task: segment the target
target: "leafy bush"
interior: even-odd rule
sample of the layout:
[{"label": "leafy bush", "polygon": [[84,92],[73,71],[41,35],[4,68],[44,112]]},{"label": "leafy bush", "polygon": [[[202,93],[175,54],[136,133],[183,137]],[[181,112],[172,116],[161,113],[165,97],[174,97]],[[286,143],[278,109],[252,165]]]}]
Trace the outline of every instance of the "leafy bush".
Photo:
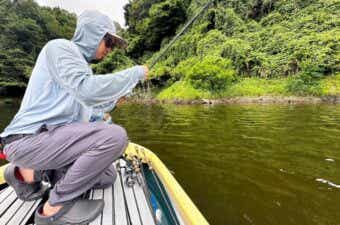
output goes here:
[{"label": "leafy bush", "polygon": [[260,24],[263,26],[269,26],[280,23],[281,22],[286,18],[281,14],[278,12],[274,12],[265,17],[261,19]]},{"label": "leafy bush", "polygon": [[322,74],[314,71],[310,71],[308,72],[303,72],[298,75],[299,76],[291,77],[288,81],[288,83],[286,89],[291,93],[297,95],[320,95],[322,94],[322,90],[319,81],[322,77]]},{"label": "leafy bush", "polygon": [[338,73],[338,74],[330,76],[320,81],[320,86],[322,90],[322,95],[340,95],[340,73]]},{"label": "leafy bush", "polygon": [[228,38],[223,44],[222,49],[221,47],[222,53],[222,57],[231,59],[234,66],[239,74],[249,74],[250,72],[250,62],[252,49],[248,42],[238,38]]},{"label": "leafy bush", "polygon": [[158,99],[163,100],[172,99],[176,99],[183,100],[181,99],[187,100],[191,100],[205,98],[210,98],[213,96],[207,91],[194,88],[190,82],[184,81],[178,81],[166,89],[162,90],[157,96]]},{"label": "leafy bush", "polygon": [[236,33],[241,32],[246,30],[245,23],[240,17],[240,16],[235,13],[233,9],[229,8],[217,8],[215,11],[215,28],[222,31],[225,35],[230,36]]},{"label": "leafy bush", "polygon": [[224,96],[232,97],[243,96],[251,97],[258,96],[283,96],[288,94],[286,93],[288,93],[286,89],[287,83],[287,79],[272,79],[252,78],[243,78],[245,79],[240,79],[236,82],[224,92]]},{"label": "leafy bush", "polygon": [[290,79],[288,84],[286,88],[288,92],[294,95],[303,96],[310,95],[317,96],[321,95],[322,91],[320,86],[317,82],[313,82],[313,84],[304,82],[303,78],[297,77],[299,78],[291,79]]},{"label": "leafy bush", "polygon": [[188,59],[178,66],[177,71],[183,74],[186,80],[190,82],[194,87],[199,89],[208,90],[212,92],[217,92],[222,90],[226,87],[231,84],[234,79],[235,72],[231,64],[231,60],[216,56],[205,56],[202,60],[197,57]]},{"label": "leafy bush", "polygon": [[[196,55],[198,42],[204,38],[204,37],[200,32],[195,29],[195,30],[192,31],[187,33],[180,38],[179,41],[175,42],[171,49],[168,50],[162,58],[162,61],[164,65],[168,65],[169,66],[174,67],[180,62],[186,59],[195,55]],[[151,61],[156,57],[158,56],[158,53],[155,53],[149,61]],[[164,43],[165,46],[168,43]]]},{"label": "leafy bush", "polygon": [[221,47],[226,40],[227,40],[226,36],[221,33],[220,31],[216,30],[212,30],[207,33],[206,36],[199,41],[198,40],[197,47],[197,55],[200,56],[212,55],[221,56],[223,50]]}]

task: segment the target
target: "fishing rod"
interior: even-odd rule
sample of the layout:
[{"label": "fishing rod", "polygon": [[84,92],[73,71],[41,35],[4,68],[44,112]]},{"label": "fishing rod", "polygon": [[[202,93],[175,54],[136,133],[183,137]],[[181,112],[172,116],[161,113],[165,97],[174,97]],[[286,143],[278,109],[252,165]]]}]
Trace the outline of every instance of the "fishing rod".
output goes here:
[{"label": "fishing rod", "polygon": [[186,32],[188,28],[192,25],[199,16],[216,0],[210,0],[202,7],[196,15],[194,15],[182,29],[169,43],[159,54],[150,64],[149,69],[151,70],[158,62],[162,57],[173,45],[180,37],[182,34]]},{"label": "fishing rod", "polygon": [[[188,21],[180,31],[161,51],[156,57],[156,58],[152,60],[149,66],[148,65],[149,70],[152,70],[156,64],[160,61],[165,54],[174,44],[189,28],[197,19],[201,14],[202,16],[203,12],[209,8],[211,4],[212,4],[216,1],[214,0],[209,0],[192,18]],[[147,89],[150,94],[150,92],[151,88],[149,87],[153,84],[149,84],[153,81],[158,81],[161,79],[158,77],[154,77],[156,78],[152,78],[145,81],[144,84],[146,83],[147,87],[144,86],[143,83],[141,85],[144,90],[143,92],[146,93],[145,89]],[[134,96],[138,94],[142,93],[141,90],[140,92],[136,92],[129,96]],[[152,89],[155,88],[154,86]]]}]

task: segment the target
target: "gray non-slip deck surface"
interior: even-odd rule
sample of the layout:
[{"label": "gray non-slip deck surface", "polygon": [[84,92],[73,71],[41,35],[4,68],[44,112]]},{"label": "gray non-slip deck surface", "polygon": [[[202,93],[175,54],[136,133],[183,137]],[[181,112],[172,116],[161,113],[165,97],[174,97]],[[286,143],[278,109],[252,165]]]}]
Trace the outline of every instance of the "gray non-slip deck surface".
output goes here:
[{"label": "gray non-slip deck surface", "polygon": [[[89,225],[155,225],[154,219],[149,206],[142,186],[136,184],[132,187],[128,187],[125,182],[126,177],[125,170],[125,161],[121,159],[121,168],[116,181],[113,185],[105,189],[90,190],[89,199],[105,199],[105,206],[103,212]],[[25,202],[18,199],[14,191],[11,187],[5,189],[0,191],[0,225],[25,225],[34,212],[41,200],[29,202]]]},{"label": "gray non-slip deck surface", "polygon": [[0,224],[3,225],[22,225],[26,224],[26,223],[30,217],[32,215],[39,204],[41,200],[26,202],[23,201],[18,199],[14,191],[11,187],[8,187],[0,193]]}]

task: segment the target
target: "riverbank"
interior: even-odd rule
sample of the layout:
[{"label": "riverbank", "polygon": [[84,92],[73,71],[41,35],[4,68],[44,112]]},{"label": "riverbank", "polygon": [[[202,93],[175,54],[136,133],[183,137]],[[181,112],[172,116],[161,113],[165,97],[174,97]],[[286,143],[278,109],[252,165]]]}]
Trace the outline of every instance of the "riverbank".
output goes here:
[{"label": "riverbank", "polygon": [[[287,96],[270,96],[248,97],[230,97],[218,99],[194,99],[190,100],[182,99],[164,99],[162,100],[154,98],[128,98],[125,104],[148,104],[146,105],[155,104],[165,104],[188,105],[214,105],[221,104],[219,105],[236,104],[290,104],[294,105],[303,104],[340,104],[340,95],[336,96],[311,97]],[[20,104],[21,98],[1,98],[0,103],[9,105],[16,104]]]},{"label": "riverbank", "polygon": [[189,105],[201,105],[205,104],[209,105],[224,104],[340,104],[340,95],[336,96],[311,97],[287,96],[270,96],[248,97],[232,97],[217,99],[194,99],[190,100],[182,99],[164,99],[162,100],[154,98],[150,99],[151,98],[132,98],[128,99],[127,103],[148,104],[166,104]]},{"label": "riverbank", "polygon": [[164,88],[158,92],[153,93],[152,99],[148,98],[140,98],[130,99],[129,101],[137,103],[155,104],[160,103],[189,104],[319,104],[323,103],[336,104],[340,104],[340,73],[320,80],[307,85],[305,84],[294,85],[299,81],[294,77],[275,79],[251,78],[246,78],[240,79],[229,86],[224,90],[217,93],[196,88],[187,81],[178,81]]},{"label": "riverbank", "polygon": [[256,77],[239,79],[228,86],[225,89],[214,92],[210,90],[204,90],[195,88],[190,82],[184,80],[176,82],[163,89],[158,93],[155,94],[155,98],[161,100],[171,100],[175,99],[186,100],[209,99],[242,98],[249,98],[247,97],[256,98],[266,96],[272,96],[276,99],[279,98],[295,96],[309,99],[311,97],[327,98],[327,96],[340,96],[340,74],[336,74],[320,80],[307,83],[302,82],[299,78],[294,77],[271,79],[258,78]]}]

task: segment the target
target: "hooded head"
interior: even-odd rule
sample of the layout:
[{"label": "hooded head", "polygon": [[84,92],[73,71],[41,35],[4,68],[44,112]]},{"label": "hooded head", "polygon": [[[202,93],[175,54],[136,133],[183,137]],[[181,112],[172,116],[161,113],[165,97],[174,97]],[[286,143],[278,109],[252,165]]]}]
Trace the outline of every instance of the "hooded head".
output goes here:
[{"label": "hooded head", "polygon": [[89,62],[95,59],[96,52],[99,45],[101,41],[106,33],[116,34],[116,29],[114,25],[112,20],[107,16],[97,11],[93,10],[86,10],[78,17],[76,30],[72,39],[72,40],[79,48],[81,52],[88,62]]}]

